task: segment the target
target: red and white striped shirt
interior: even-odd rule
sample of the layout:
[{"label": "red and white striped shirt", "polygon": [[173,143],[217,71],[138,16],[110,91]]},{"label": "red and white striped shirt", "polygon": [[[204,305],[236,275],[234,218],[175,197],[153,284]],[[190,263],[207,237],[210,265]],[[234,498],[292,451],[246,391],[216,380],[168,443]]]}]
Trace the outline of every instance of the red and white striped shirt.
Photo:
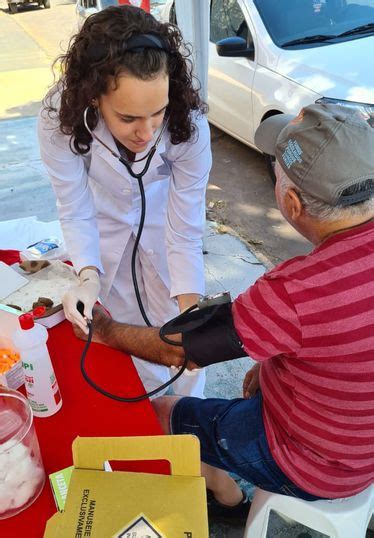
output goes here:
[{"label": "red and white striped shirt", "polygon": [[286,475],[303,490],[318,496],[333,498],[350,496],[363,490],[374,481],[374,222],[368,223],[334,235],[308,255],[294,258],[280,265],[262,277],[234,302],[233,309],[235,327],[249,356],[262,363],[260,381],[263,398],[263,415],[269,447],[276,462]]}]

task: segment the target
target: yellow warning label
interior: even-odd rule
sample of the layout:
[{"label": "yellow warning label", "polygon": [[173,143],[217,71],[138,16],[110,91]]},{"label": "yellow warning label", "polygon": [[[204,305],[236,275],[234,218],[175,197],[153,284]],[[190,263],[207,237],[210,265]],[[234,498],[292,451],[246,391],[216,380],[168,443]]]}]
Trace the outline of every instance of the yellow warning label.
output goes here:
[{"label": "yellow warning label", "polygon": [[129,523],[120,531],[111,538],[168,538],[158,530],[153,523],[149,521],[144,514],[139,514],[136,518]]}]

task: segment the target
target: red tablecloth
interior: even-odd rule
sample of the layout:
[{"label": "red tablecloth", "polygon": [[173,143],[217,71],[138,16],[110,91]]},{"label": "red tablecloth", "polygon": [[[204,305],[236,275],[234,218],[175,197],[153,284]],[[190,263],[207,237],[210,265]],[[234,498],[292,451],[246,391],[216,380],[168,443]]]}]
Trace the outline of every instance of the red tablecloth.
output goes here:
[{"label": "red tablecloth", "polygon": [[[62,409],[50,418],[34,418],[36,429],[47,475],[72,464],[71,443],[76,436],[113,436],[160,435],[162,431],[149,400],[137,403],[128,404],[109,399],[92,389],[83,378],[80,371],[80,359],[84,344],[74,336],[70,323],[66,321],[49,330],[48,346],[63,400]],[[103,345],[92,343],[87,355],[86,368],[90,376],[101,386],[111,392],[126,396],[133,396],[144,393],[144,389],[130,358],[126,355]],[[0,538],[19,538],[24,535],[30,538],[42,538],[46,521],[56,510],[48,480],[41,495],[30,507],[14,517],[0,521]],[[0,250],[0,259],[6,260]]]}]

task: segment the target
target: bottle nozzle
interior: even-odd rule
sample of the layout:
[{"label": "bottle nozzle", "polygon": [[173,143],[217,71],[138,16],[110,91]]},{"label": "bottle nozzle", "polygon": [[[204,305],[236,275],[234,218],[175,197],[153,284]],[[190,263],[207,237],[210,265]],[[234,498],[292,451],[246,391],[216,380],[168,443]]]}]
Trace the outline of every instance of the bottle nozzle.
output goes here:
[{"label": "bottle nozzle", "polygon": [[26,313],[19,316],[18,320],[20,325],[23,330],[28,330],[34,327],[34,318],[37,318],[43,316],[47,308],[43,307],[37,307],[31,312]]},{"label": "bottle nozzle", "polygon": [[31,313],[27,313],[20,315],[18,319],[20,325],[23,330],[28,330],[34,327],[34,321],[33,314]]}]

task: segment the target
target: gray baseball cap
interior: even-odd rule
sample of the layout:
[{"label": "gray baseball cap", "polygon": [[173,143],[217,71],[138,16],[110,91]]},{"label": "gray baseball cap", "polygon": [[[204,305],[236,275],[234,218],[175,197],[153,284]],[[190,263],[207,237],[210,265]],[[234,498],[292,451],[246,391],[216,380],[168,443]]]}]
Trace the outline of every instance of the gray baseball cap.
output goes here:
[{"label": "gray baseball cap", "polygon": [[372,189],[342,196],[344,190],[374,177],[374,130],[355,109],[332,104],[323,103],[310,105],[302,109],[297,117],[281,114],[269,118],[260,124],[255,134],[255,144],[263,152],[276,157],[280,165],[292,181],[304,191],[331,205],[348,206],[370,198],[374,193],[374,180]]}]

